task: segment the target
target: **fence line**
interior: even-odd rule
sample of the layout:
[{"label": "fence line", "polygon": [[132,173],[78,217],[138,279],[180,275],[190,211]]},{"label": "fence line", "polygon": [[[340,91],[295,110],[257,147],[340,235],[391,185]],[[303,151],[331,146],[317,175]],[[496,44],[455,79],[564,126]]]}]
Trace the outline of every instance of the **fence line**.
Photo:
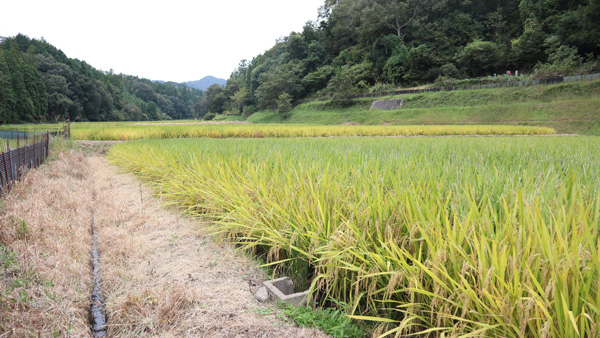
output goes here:
[{"label": "fence line", "polygon": [[[18,180],[24,168],[31,168],[38,167],[49,154],[49,142],[50,132],[41,134],[33,135],[33,144],[27,145],[28,141],[27,136],[24,140],[26,145],[22,147],[18,145],[16,149],[11,148],[7,139],[7,151],[0,153],[0,196],[5,197],[5,192],[9,191],[13,183]],[[17,133],[17,143],[20,144],[20,134]]]}]

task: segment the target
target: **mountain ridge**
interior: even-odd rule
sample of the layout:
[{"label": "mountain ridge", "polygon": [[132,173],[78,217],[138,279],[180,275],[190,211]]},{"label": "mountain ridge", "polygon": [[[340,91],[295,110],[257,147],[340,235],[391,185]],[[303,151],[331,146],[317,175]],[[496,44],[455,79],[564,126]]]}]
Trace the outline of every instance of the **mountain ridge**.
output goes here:
[{"label": "mountain ridge", "polygon": [[210,76],[206,76],[199,80],[182,82],[186,85],[186,86],[194,88],[205,91],[209,87],[214,84],[218,84],[222,87],[226,86],[227,80],[219,78],[209,75]]}]

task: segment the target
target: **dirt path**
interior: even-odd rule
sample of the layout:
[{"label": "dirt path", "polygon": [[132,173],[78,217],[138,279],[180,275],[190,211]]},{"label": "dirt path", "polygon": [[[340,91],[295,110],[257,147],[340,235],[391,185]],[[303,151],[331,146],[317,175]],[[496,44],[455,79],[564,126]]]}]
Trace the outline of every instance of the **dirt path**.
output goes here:
[{"label": "dirt path", "polygon": [[109,331],[108,336],[135,337],[144,336],[185,337],[325,337],[319,331],[299,328],[281,319],[273,306],[258,303],[254,297],[249,284],[244,278],[264,280],[264,276],[250,259],[242,256],[227,245],[216,244],[202,234],[202,223],[179,217],[177,212],[165,210],[132,175],[120,173],[102,157],[89,157],[89,161],[96,190],[96,218],[101,256],[101,272],[103,280],[103,291],[106,296]]}]

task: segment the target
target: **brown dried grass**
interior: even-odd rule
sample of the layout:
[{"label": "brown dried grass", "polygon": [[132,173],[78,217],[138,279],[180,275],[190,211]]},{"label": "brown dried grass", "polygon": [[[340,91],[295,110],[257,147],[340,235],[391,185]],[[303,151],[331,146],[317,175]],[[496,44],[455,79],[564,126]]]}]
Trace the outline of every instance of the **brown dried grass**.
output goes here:
[{"label": "brown dried grass", "polygon": [[89,294],[91,282],[91,270],[89,260],[90,244],[91,188],[89,170],[86,159],[80,154],[71,151],[60,155],[56,161],[49,162],[25,174],[20,182],[16,183],[2,204],[0,215],[0,243],[16,254],[16,261],[13,267],[0,272],[0,336],[49,336],[90,337],[91,333],[88,322]]}]

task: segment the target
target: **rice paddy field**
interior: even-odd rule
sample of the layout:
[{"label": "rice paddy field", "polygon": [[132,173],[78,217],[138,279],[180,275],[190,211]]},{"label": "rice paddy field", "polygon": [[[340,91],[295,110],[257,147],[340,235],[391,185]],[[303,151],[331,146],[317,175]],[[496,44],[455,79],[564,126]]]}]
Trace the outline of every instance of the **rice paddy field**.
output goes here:
[{"label": "rice paddy field", "polygon": [[[71,125],[71,137],[76,140],[122,140],[189,138],[253,138],[316,137],[363,136],[439,136],[462,135],[544,135],[557,133],[553,128],[530,126],[478,125],[402,126],[372,125],[322,125],[226,124],[202,124],[197,121],[188,121],[166,122],[133,122],[75,123]],[[52,130],[59,129],[60,125],[53,124],[41,125],[4,125],[0,129],[17,130]]]},{"label": "rice paddy field", "polygon": [[[596,337],[600,336],[600,252],[599,243],[600,213],[600,137],[392,138],[335,138],[186,139],[137,141],[117,144],[107,153],[110,161],[141,177],[165,203],[180,208],[189,215],[213,221],[210,232],[262,258],[310,289],[318,304],[346,304],[354,318],[377,323],[376,334],[428,337]],[[273,128],[291,134],[294,126]],[[148,137],[141,132],[132,138]]]},{"label": "rice paddy field", "polygon": [[319,137],[342,136],[385,136],[478,135],[530,135],[551,134],[555,133],[554,129],[541,127],[513,126],[338,126],[277,125],[241,125],[237,124],[227,125],[182,125],[129,125],[121,127],[117,126],[104,128],[99,128],[95,125],[72,128],[72,138],[83,140],[128,140],[151,139],[192,138],[260,138],[271,137],[275,138],[288,137]]}]

